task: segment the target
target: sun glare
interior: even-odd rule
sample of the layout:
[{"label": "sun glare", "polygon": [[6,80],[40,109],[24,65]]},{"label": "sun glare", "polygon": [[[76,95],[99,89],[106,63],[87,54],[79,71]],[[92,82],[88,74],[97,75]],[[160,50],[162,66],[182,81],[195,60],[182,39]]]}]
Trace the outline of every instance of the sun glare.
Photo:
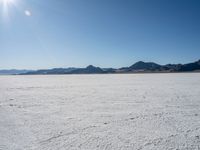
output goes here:
[{"label": "sun glare", "polygon": [[[9,17],[9,13],[8,13],[11,6],[12,5],[16,7],[18,6],[16,4],[18,0],[0,0],[0,11],[2,8],[2,13],[5,18],[8,18]],[[32,16],[32,12],[29,10],[24,10],[24,14],[29,17]]]},{"label": "sun glare", "polygon": [[8,5],[9,4],[14,3],[14,0],[0,0],[0,2],[4,4],[4,5]]}]

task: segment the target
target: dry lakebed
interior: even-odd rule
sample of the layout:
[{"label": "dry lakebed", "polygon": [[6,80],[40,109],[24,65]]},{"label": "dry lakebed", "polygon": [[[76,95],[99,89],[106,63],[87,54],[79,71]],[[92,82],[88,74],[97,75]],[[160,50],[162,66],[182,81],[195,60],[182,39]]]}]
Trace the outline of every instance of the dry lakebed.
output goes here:
[{"label": "dry lakebed", "polygon": [[200,150],[200,73],[181,73],[161,74],[116,74],[94,75],[56,75],[4,76],[0,76],[0,150]]}]

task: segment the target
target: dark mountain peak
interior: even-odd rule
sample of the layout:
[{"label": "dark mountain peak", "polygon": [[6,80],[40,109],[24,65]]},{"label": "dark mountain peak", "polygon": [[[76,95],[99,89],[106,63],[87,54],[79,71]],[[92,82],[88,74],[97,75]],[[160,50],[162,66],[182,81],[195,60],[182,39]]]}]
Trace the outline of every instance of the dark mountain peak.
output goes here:
[{"label": "dark mountain peak", "polygon": [[128,68],[132,69],[130,70],[151,70],[160,68],[161,66],[157,64],[152,62],[147,62],[139,61],[137,62]]},{"label": "dark mountain peak", "polygon": [[100,73],[104,71],[99,67],[96,67],[92,65],[90,65],[86,67],[85,70],[86,72],[91,73]]},{"label": "dark mountain peak", "polygon": [[134,64],[145,64],[145,62],[143,61],[139,61]]},{"label": "dark mountain peak", "polygon": [[149,62],[139,61],[137,62],[131,66],[136,65],[159,65],[153,62]]},{"label": "dark mountain peak", "polygon": [[99,68],[92,65],[90,65],[85,68],[87,69],[92,69]]}]

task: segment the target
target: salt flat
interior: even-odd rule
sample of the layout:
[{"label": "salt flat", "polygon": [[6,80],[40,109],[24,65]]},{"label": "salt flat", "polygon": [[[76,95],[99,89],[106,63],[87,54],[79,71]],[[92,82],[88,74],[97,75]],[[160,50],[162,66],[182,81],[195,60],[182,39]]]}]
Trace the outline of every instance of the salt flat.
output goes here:
[{"label": "salt flat", "polygon": [[200,149],[200,74],[196,73],[181,73],[179,74],[138,74],[104,75],[62,75],[58,76],[54,75],[50,76],[0,76],[0,150],[97,150],[166,150],[170,149],[191,150],[196,150]]}]

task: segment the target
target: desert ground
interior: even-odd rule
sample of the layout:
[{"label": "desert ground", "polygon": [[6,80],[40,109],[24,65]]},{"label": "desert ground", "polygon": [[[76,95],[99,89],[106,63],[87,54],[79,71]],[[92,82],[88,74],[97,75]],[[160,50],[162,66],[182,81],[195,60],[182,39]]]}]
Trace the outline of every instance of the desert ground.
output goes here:
[{"label": "desert ground", "polygon": [[172,73],[170,74],[129,74],[85,75],[66,75],[4,76],[0,76],[0,150],[99,150],[200,150],[200,73]]}]

